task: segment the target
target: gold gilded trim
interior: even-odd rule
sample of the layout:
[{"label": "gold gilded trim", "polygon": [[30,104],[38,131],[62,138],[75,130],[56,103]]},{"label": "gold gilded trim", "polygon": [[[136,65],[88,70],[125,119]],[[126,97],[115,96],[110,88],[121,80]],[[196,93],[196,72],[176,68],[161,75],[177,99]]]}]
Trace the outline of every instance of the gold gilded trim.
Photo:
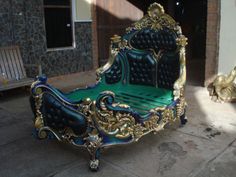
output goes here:
[{"label": "gold gilded trim", "polygon": [[35,101],[35,105],[36,113],[35,111],[36,116],[35,120],[34,125],[36,129],[36,130],[40,131],[38,133],[39,138],[43,139],[47,137],[47,133],[46,132],[41,130],[44,126],[43,114],[42,113],[40,109],[42,105],[42,93],[34,97]]},{"label": "gold gilded trim", "polygon": [[172,17],[165,13],[164,9],[161,5],[157,3],[153,3],[148,9],[148,13],[140,20],[134,23],[133,26],[130,27],[125,30],[128,32],[129,32],[135,29],[136,30],[140,30],[140,29],[148,27],[156,30],[158,29],[162,29],[165,27],[178,31],[179,29],[178,25]]},{"label": "gold gilded trim", "polygon": [[36,95],[35,100],[36,115],[35,122],[35,128],[38,129],[39,129],[44,126],[43,118],[42,114],[40,110],[42,103],[42,94],[41,94],[37,96]]},{"label": "gold gilded trim", "polygon": [[180,35],[180,36],[177,40],[177,42],[176,40],[178,46],[180,47],[179,51],[180,65],[180,73],[179,80],[178,78],[174,84],[174,92],[175,100],[181,97],[181,90],[183,93],[183,88],[186,82],[186,53],[185,46],[188,44],[187,39],[184,35]]},{"label": "gold gilded trim", "polygon": [[234,83],[236,78],[236,67],[227,75],[221,75],[217,76],[213,82],[208,86],[208,90],[212,100],[218,102],[235,102],[236,100],[236,84]]},{"label": "gold gilded trim", "polygon": [[[150,118],[143,122],[143,124],[137,123],[134,116],[129,113],[126,113],[118,111],[116,112],[112,110],[107,109],[106,105],[106,101],[109,96],[115,97],[115,94],[107,91],[106,94],[110,94],[101,99],[100,103],[101,107],[100,109],[95,109],[95,102],[93,106],[94,108],[94,116],[92,116],[93,120],[96,122],[98,129],[108,136],[112,136],[121,139],[132,137],[133,141],[137,141],[143,136],[151,132],[157,132],[163,129],[166,124],[174,121],[178,118],[184,113],[185,105],[185,100],[177,105],[176,111],[177,117],[175,117],[175,112],[174,108],[168,108],[164,107],[160,108],[156,108],[156,110],[151,110],[150,113],[151,113]],[[119,105],[117,102],[115,106],[116,108],[123,107],[128,107],[128,105]],[[158,116],[161,115],[161,117]]]},{"label": "gold gilded trim", "polygon": [[111,42],[109,50],[109,57],[108,61],[105,65],[101,67],[96,70],[97,80],[100,80],[101,78],[101,74],[105,72],[105,71],[111,67],[115,60],[115,58],[117,55],[119,51],[121,44],[121,37],[117,35],[113,35],[115,36],[111,37]]}]

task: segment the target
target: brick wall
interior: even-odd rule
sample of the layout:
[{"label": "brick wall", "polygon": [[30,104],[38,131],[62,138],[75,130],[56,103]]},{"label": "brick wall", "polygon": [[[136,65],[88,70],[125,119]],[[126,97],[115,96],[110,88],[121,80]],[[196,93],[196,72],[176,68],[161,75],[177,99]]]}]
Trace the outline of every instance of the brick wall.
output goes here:
[{"label": "brick wall", "polygon": [[219,43],[220,15],[220,0],[208,0],[208,8],[207,23],[207,27],[206,46],[206,55],[205,74],[205,85],[207,85],[211,82],[218,71],[218,67],[219,47]]}]

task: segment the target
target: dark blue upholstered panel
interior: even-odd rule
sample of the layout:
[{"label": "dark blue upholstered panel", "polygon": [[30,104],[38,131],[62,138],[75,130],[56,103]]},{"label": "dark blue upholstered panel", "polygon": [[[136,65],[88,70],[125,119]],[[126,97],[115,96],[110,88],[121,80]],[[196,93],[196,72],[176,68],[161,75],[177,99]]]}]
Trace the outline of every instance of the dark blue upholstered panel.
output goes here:
[{"label": "dark blue upholstered panel", "polygon": [[74,132],[76,135],[80,135],[86,132],[87,126],[87,121],[83,114],[82,114],[71,109],[67,107],[55,98],[55,97],[48,93],[44,93],[43,96],[43,102],[41,110],[43,114],[43,117],[45,125],[57,130],[62,130],[66,127],[70,127]]},{"label": "dark blue upholstered panel", "polygon": [[156,62],[151,52],[142,52],[144,53],[136,52],[131,50],[127,52],[127,58],[129,66],[129,83],[133,84],[144,85],[156,86]]},{"label": "dark blue upholstered panel", "polygon": [[161,56],[162,57],[158,60],[157,69],[157,86],[160,88],[173,89],[174,83],[179,77],[180,68],[179,57],[179,53],[174,53],[170,54],[166,53]]},{"label": "dark blue upholstered panel", "polygon": [[138,31],[131,37],[130,42],[131,46],[137,49],[145,50],[146,49],[152,49],[157,53],[161,50],[169,51],[173,51],[177,49],[176,40],[177,36],[175,32],[167,28],[165,28],[161,30],[156,30],[148,28],[144,28],[144,29]]},{"label": "dark blue upholstered panel", "polygon": [[105,80],[107,84],[112,84],[116,83],[120,81],[122,77],[122,67],[121,63],[120,56],[117,56],[115,59],[114,63],[113,64],[105,73]]}]

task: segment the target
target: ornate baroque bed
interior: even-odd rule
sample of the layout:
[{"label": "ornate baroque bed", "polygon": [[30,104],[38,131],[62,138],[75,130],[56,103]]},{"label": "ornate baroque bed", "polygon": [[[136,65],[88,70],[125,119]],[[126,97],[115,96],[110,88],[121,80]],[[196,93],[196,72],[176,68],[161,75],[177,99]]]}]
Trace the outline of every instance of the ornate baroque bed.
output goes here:
[{"label": "ornate baroque bed", "polygon": [[52,138],[68,142],[76,146],[87,148],[90,155],[90,161],[89,165],[92,170],[97,170],[99,165],[100,148],[121,144],[127,144],[138,141],[141,137],[151,132],[157,132],[163,129],[167,123],[180,119],[182,124],[186,124],[185,113],[186,104],[184,96],[184,89],[186,77],[185,54],[185,47],[187,44],[187,39],[182,33],[180,27],[169,15],[165,14],[163,7],[159,4],[155,3],[149,7],[147,15],[127,29],[127,32],[121,37],[116,35],[111,38],[110,57],[108,63],[97,71],[97,82],[95,85],[77,89],[68,93],[64,93],[57,89],[47,84],[47,80],[46,76],[39,76],[32,85],[30,101],[35,117],[34,122],[35,130],[35,134],[39,139]]}]

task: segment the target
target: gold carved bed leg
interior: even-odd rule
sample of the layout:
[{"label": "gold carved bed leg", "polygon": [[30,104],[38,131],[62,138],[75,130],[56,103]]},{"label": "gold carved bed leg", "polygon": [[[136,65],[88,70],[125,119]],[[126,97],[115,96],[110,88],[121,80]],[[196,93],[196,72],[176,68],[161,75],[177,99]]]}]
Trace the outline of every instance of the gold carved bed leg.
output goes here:
[{"label": "gold carved bed leg", "polygon": [[100,148],[102,144],[102,138],[99,137],[98,132],[94,129],[85,140],[86,140],[86,144],[85,145],[90,155],[90,157],[89,168],[93,171],[97,171],[99,167],[99,160],[100,152]]}]

